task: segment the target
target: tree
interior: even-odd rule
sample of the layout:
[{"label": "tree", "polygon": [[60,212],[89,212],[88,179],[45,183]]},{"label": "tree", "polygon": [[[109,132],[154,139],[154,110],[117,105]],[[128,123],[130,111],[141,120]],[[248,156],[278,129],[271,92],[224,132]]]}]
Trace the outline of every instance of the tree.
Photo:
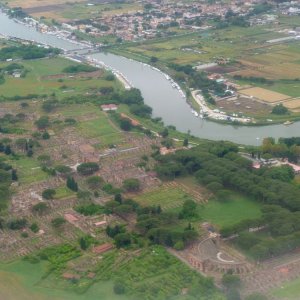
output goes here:
[{"label": "tree", "polygon": [[186,200],[183,205],[181,212],[179,213],[179,217],[182,218],[188,218],[197,216],[197,210],[196,212],[197,206],[197,204],[192,200]]},{"label": "tree", "polygon": [[48,132],[46,131],[42,134],[42,138],[45,140],[50,139],[50,136]]},{"label": "tree", "polygon": [[51,223],[53,227],[57,229],[62,227],[62,224],[63,226],[66,222],[64,218],[62,217],[57,217],[53,219],[52,219]]},{"label": "tree", "polygon": [[42,197],[45,199],[50,200],[48,199],[53,199],[55,194],[56,194],[56,191],[53,189],[45,189],[42,193]]},{"label": "tree", "polygon": [[12,174],[11,172],[12,178],[11,176],[12,180],[13,181],[17,181],[18,179],[17,170],[16,169],[12,169]]},{"label": "tree", "polygon": [[78,190],[78,185],[74,178],[70,176],[69,175],[66,182],[66,186],[71,190],[77,192]]},{"label": "tree", "polygon": [[27,225],[27,220],[24,218],[20,218],[22,219],[17,219],[9,220],[7,224],[7,227],[12,230],[19,230],[25,228]]},{"label": "tree", "polygon": [[59,173],[65,175],[69,175],[72,171],[72,169],[68,166],[63,165],[59,165],[55,167],[55,170]]},{"label": "tree", "polygon": [[140,181],[138,179],[134,178],[128,178],[130,179],[125,179],[123,182],[123,187],[126,191],[131,192],[135,192],[139,190],[140,188]]},{"label": "tree", "polygon": [[120,282],[116,282],[113,287],[114,293],[118,295],[124,294],[125,292],[125,288],[124,284]]},{"label": "tree", "polygon": [[131,121],[125,118],[122,118],[120,121],[120,128],[125,131],[129,131],[133,128],[132,127]]},{"label": "tree", "polygon": [[185,138],[183,142],[183,146],[186,147],[189,145],[189,142],[187,138]]},{"label": "tree", "polygon": [[39,202],[41,203],[38,203],[32,207],[32,212],[40,214],[44,214],[49,208],[47,204],[43,202]]},{"label": "tree", "polygon": [[80,164],[77,168],[78,173],[80,173],[82,175],[90,175],[94,173],[99,170],[99,165],[97,163],[93,162],[87,162],[89,163],[84,163]]},{"label": "tree", "polygon": [[150,59],[151,64],[152,63],[156,63],[158,60],[158,58],[154,56],[153,55]]},{"label": "tree", "polygon": [[167,128],[164,128],[159,134],[164,138],[166,138],[169,134],[169,132]]},{"label": "tree", "polygon": [[239,276],[230,274],[224,274],[222,278],[222,284],[228,289],[230,289],[235,288],[233,289],[239,288],[241,284],[241,280],[240,280]]},{"label": "tree", "polygon": [[283,115],[288,113],[288,109],[284,106],[282,105],[284,104],[279,104],[275,106],[272,110],[272,114]]},{"label": "tree", "polygon": [[87,241],[88,240],[83,237],[82,236],[79,240],[80,248],[83,250],[87,250],[89,246]]},{"label": "tree", "polygon": [[103,186],[104,180],[99,176],[92,176],[87,178],[86,182],[90,189],[95,190],[101,188],[102,184]]},{"label": "tree", "polygon": [[118,234],[114,237],[114,238],[116,245],[117,248],[125,247],[130,245],[131,243],[131,238],[130,234],[126,233],[120,233]]},{"label": "tree", "polygon": [[51,100],[44,101],[42,105],[42,109],[46,112],[48,113],[52,111],[57,107],[58,103],[58,101],[54,99],[49,99]]},{"label": "tree", "polygon": [[7,156],[8,155],[12,154],[12,151],[10,145],[6,145],[4,152]]},{"label": "tree", "polygon": [[50,124],[49,118],[47,116],[43,116],[41,117],[37,120],[35,121],[35,125],[36,125],[38,129],[43,129],[47,128]]},{"label": "tree", "polygon": [[39,231],[39,227],[37,223],[32,223],[30,227],[30,230],[35,233],[37,233]]}]

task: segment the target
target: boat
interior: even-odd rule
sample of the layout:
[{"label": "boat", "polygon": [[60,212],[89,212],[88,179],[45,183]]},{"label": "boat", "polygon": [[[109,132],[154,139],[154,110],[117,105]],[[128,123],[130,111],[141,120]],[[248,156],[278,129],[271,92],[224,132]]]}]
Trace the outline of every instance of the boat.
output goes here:
[{"label": "boat", "polygon": [[293,124],[295,122],[291,121],[287,120],[289,121],[284,122],[283,124],[287,126]]}]

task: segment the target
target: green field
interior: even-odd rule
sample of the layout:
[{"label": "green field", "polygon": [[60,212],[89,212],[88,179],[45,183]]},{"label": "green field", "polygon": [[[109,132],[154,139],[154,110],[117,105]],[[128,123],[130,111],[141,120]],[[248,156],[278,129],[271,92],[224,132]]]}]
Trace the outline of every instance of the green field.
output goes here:
[{"label": "green field", "polygon": [[81,135],[85,137],[90,138],[98,138],[99,140],[99,147],[102,147],[107,146],[111,144],[119,144],[122,139],[122,133],[118,130],[113,125],[105,114],[101,112],[98,118],[92,120],[81,122],[78,124],[78,128]]},{"label": "green field", "polygon": [[191,198],[184,192],[178,188],[166,187],[164,186],[149,192],[144,193],[134,198],[134,200],[141,204],[143,206],[155,206],[159,205],[164,209],[168,209],[175,208],[181,206],[184,202],[186,200]]},{"label": "green field", "polygon": [[[169,254],[163,247],[156,246],[132,252],[128,251],[111,251],[103,255],[103,257],[96,266],[91,266],[97,274],[96,282],[81,294],[75,292],[76,288],[80,290],[80,286],[86,284],[87,279],[81,280],[76,284],[61,279],[60,275],[51,274],[50,276],[43,277],[47,270],[47,264],[43,262],[32,264],[22,261],[18,261],[4,265],[0,265],[0,299],[11,300],[96,300],[136,300],[140,299],[157,300],[169,299],[176,300],[224,300],[223,296],[214,288],[211,281],[192,270],[176,258]],[[122,282],[125,287],[125,295],[119,296],[113,293],[113,284],[116,280]],[[193,296],[182,296],[181,292],[183,288],[193,291]]]},{"label": "green field", "polygon": [[286,300],[297,300],[299,299],[300,291],[300,278],[297,279],[287,283],[283,284],[282,287],[275,289],[272,293],[276,298]]},{"label": "green field", "polygon": [[229,226],[239,222],[245,219],[252,219],[257,218],[261,215],[260,206],[259,204],[241,195],[237,194],[233,194],[231,199],[226,202],[220,202],[215,200],[211,200],[206,204],[202,206],[198,209],[199,214],[204,221],[208,221],[220,227]]},{"label": "green field", "polygon": [[72,196],[73,195],[75,195],[75,193],[65,186],[62,186],[60,187],[56,189],[55,188],[56,194],[54,195],[54,199],[61,199]]},{"label": "green field", "polygon": [[[203,32],[181,34],[170,38],[156,39],[133,45],[121,46],[113,48],[113,52],[117,52],[122,53],[126,56],[136,56],[142,58],[154,56],[164,63],[169,62],[174,62],[180,64],[194,64],[202,62],[211,62],[217,57],[225,57],[234,59],[253,54],[256,47],[260,47],[260,44],[270,39],[281,37],[282,34],[269,30],[270,28],[266,26],[248,27],[231,27],[216,31],[210,30]],[[254,42],[258,45],[253,47]]]},{"label": "green field", "polygon": [[109,300],[128,300],[129,298],[125,296],[118,296],[113,293],[112,286],[112,282],[108,281],[94,284],[87,292],[81,295],[75,293],[75,292],[51,288],[46,288],[41,285],[41,279],[45,272],[47,267],[45,263],[32,264],[22,261],[18,261],[13,263],[5,265],[0,265],[0,299],[11,300],[87,300],[94,300],[98,299]]},{"label": "green field", "polygon": [[[20,96],[25,96],[29,94],[36,94],[41,95],[45,94],[49,95],[55,93],[58,98],[64,98],[75,94],[82,93],[92,90],[96,90],[104,86],[108,87],[112,86],[118,89],[121,88],[121,84],[116,81],[107,81],[103,78],[80,78],[70,77],[67,75],[61,79],[50,78],[45,76],[61,74],[64,68],[69,66],[77,64],[67,59],[56,57],[54,58],[50,58],[34,60],[22,60],[19,64],[23,65],[26,70],[29,70],[24,78],[15,78],[5,74],[5,83],[1,85],[0,95],[7,97]],[[8,63],[0,63],[0,68],[8,65]]]},{"label": "green field", "polygon": [[50,176],[42,170],[40,166],[39,162],[31,158],[26,157],[22,157],[21,159],[15,160],[9,161],[9,162],[12,166],[18,170],[18,174],[19,182],[22,184],[29,184],[34,182],[38,182],[46,179]]}]

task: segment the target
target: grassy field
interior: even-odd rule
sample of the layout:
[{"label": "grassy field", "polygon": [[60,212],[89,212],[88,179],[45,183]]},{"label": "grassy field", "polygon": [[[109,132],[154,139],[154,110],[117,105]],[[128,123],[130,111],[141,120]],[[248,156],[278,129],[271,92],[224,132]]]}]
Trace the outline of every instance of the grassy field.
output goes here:
[{"label": "grassy field", "polygon": [[[32,264],[22,261],[18,261],[5,265],[0,265],[0,299],[11,300],[79,300],[83,299],[88,300],[92,300],[101,299],[106,300],[169,299],[177,300],[196,299],[205,299],[224,300],[223,296],[213,288],[208,280],[192,270],[167,252],[164,248],[157,246],[137,251],[111,251],[105,254],[97,266],[94,266],[97,277],[96,282],[90,286],[90,288],[82,294],[75,293],[75,285],[56,276],[43,277],[47,269],[47,263],[42,263]],[[113,293],[113,283],[116,281],[122,281],[126,291],[125,295],[119,296]],[[181,290],[184,288],[192,289],[198,297],[186,296],[181,296]],[[69,288],[64,289],[59,288],[65,285]],[[79,281],[79,285],[84,284]]]},{"label": "grassy field", "polygon": [[261,215],[260,205],[253,201],[241,195],[237,194],[233,194],[230,200],[226,202],[222,202],[214,200],[211,200],[206,204],[199,207],[198,212],[201,217],[204,221],[208,221],[220,227],[228,226],[237,223],[242,220],[246,219],[250,219],[257,218]]},{"label": "grassy field", "polygon": [[180,64],[196,64],[202,62],[209,62],[213,60],[217,57],[226,57],[236,59],[242,56],[248,56],[255,53],[255,49],[261,47],[261,44],[270,39],[282,36],[280,33],[268,30],[271,28],[260,26],[262,27],[250,27],[246,28],[238,27],[232,27],[216,31],[211,30],[200,33],[189,33],[163,39],[158,39],[147,41],[131,47],[129,46],[114,48],[122,53],[127,51],[127,55],[131,53],[147,57],[155,56],[160,60],[164,62],[174,62]]},{"label": "grassy field", "polygon": [[297,300],[299,299],[300,291],[300,278],[296,279],[296,280],[283,284],[282,287],[275,289],[272,293],[276,298],[286,300]]},{"label": "grassy field", "polygon": [[59,290],[60,289],[42,287],[40,283],[42,277],[46,271],[46,264],[42,263],[35,264],[33,265],[29,263],[21,261],[18,261],[7,265],[0,265],[0,299],[11,300],[84,300],[93,300],[97,299],[110,300],[128,300],[129,298],[125,296],[118,296],[113,293],[112,287],[113,283],[109,281],[94,284],[87,292],[82,295],[77,294],[71,291]]},{"label": "grassy field", "polygon": [[119,144],[122,139],[122,133],[114,127],[108,118],[104,113],[100,112],[99,117],[95,119],[87,121],[81,122],[78,124],[78,128],[81,134],[86,137],[91,138],[98,138],[99,140],[99,147],[102,147],[107,146],[111,144]]},{"label": "grassy field", "polygon": [[75,193],[65,186],[62,186],[60,187],[56,189],[55,188],[56,193],[54,197],[54,199],[61,199],[72,196],[73,195],[75,195]]},{"label": "grassy field", "polygon": [[[8,97],[12,97],[17,95],[21,96],[25,96],[29,94],[38,94],[40,95],[45,94],[49,95],[55,93],[60,98],[71,96],[80,93],[84,93],[90,90],[95,90],[104,86],[109,87],[121,88],[121,84],[116,81],[107,81],[102,78],[82,78],[70,77],[67,75],[61,79],[50,78],[46,76],[61,74],[64,68],[68,66],[74,65],[77,63],[58,57],[54,58],[50,58],[37,60],[25,60],[18,63],[23,65],[28,72],[25,78],[16,78],[6,75],[5,78],[5,83],[1,87],[0,95]],[[0,68],[8,65],[8,63],[0,63]]]},{"label": "grassy field", "polygon": [[26,157],[23,157],[17,160],[12,160],[8,162],[12,165],[12,166],[18,170],[18,174],[19,182],[22,184],[29,184],[34,182],[38,182],[46,179],[49,178],[49,175],[41,170],[40,165],[38,161],[34,159]]},{"label": "grassy field", "polygon": [[143,206],[155,206],[159,205],[165,210],[182,206],[185,200],[190,199],[190,196],[178,188],[175,188],[163,186],[159,188],[154,190],[140,195],[133,199],[135,200]]}]

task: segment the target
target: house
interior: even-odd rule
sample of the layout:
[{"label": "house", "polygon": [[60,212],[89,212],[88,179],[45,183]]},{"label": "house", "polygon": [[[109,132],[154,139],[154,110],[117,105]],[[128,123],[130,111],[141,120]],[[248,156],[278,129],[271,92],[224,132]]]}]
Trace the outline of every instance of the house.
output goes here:
[{"label": "house", "polygon": [[104,220],[105,221],[100,221],[93,224],[97,227],[103,226],[107,224],[108,223]]},{"label": "house", "polygon": [[107,243],[97,246],[95,246],[92,250],[93,253],[97,254],[101,254],[110,250],[113,248],[113,244]]},{"label": "house", "polygon": [[116,111],[118,108],[118,106],[114,104],[103,104],[105,105],[101,105],[102,112],[103,111]]}]

